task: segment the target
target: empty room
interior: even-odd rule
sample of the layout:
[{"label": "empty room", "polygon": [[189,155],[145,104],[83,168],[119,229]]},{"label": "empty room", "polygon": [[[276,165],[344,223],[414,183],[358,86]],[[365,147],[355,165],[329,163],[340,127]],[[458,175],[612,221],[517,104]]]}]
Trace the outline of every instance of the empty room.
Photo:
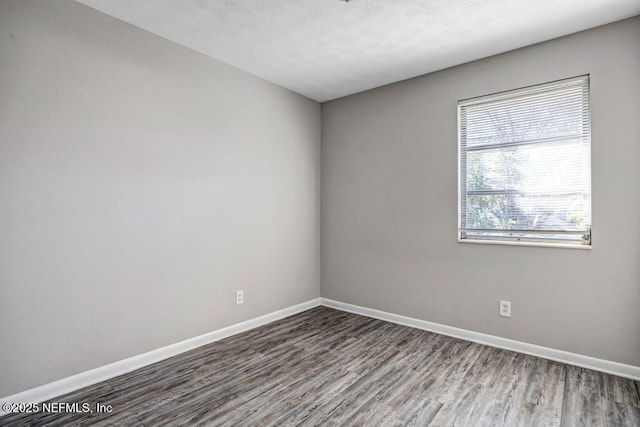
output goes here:
[{"label": "empty room", "polygon": [[432,426],[640,426],[640,80],[640,1],[636,0],[296,0],[0,0],[0,425]]}]

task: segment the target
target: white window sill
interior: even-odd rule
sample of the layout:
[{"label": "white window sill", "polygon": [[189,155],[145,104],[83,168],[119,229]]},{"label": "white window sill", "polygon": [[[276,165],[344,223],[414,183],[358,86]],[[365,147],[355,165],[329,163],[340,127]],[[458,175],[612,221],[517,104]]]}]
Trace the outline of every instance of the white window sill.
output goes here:
[{"label": "white window sill", "polygon": [[559,243],[556,244],[552,243],[532,242],[528,241],[516,241],[484,240],[462,239],[458,238],[458,243],[481,244],[497,245],[518,246],[527,246],[542,247],[555,248],[568,249],[591,250],[592,246],[590,245],[563,244]]}]

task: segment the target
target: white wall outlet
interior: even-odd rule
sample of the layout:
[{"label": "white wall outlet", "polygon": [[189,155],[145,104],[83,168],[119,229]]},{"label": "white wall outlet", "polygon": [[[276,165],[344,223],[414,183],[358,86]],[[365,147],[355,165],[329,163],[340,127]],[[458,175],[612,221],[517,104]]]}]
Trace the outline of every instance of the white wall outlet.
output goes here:
[{"label": "white wall outlet", "polygon": [[500,299],[499,311],[499,315],[503,317],[511,317],[511,301],[501,300]]},{"label": "white wall outlet", "polygon": [[244,294],[243,290],[237,290],[235,295],[235,299],[236,305],[240,305],[244,303]]}]

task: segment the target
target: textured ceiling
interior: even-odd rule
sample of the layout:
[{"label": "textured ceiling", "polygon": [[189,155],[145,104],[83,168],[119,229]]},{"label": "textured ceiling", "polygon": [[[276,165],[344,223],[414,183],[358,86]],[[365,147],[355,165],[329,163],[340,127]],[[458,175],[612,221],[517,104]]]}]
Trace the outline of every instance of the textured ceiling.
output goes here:
[{"label": "textured ceiling", "polygon": [[78,0],[79,2],[277,84],[321,102],[550,39],[640,14],[640,0],[349,0],[160,0]]}]

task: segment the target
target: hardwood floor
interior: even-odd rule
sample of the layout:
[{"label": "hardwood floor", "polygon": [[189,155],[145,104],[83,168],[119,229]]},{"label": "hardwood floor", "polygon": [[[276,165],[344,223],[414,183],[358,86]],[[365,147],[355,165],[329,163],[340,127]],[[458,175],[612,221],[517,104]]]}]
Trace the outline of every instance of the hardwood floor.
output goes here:
[{"label": "hardwood floor", "polygon": [[[322,307],[308,311],[220,341],[58,398],[54,402],[89,403],[94,410],[92,414],[62,413],[40,413],[29,416],[14,414],[0,418],[0,425],[252,425],[373,425],[548,426],[581,426],[618,425],[640,426],[640,383],[610,375],[465,341]],[[95,413],[97,402],[113,407],[112,413]]]}]

